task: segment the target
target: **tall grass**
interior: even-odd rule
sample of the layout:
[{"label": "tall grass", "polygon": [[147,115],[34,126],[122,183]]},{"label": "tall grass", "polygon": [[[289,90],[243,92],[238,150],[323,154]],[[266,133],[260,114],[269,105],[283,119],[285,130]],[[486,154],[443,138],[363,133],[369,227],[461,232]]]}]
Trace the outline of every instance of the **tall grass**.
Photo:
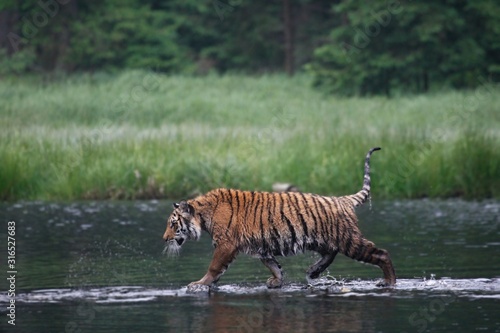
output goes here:
[{"label": "tall grass", "polygon": [[372,155],[373,196],[378,198],[435,197],[463,196],[469,198],[500,197],[500,89],[490,86],[467,92],[444,91],[434,95],[388,98],[341,98],[322,95],[310,88],[308,77],[301,76],[291,79],[277,75],[257,77],[232,76],[184,77],[132,71],[113,76],[103,74],[72,76],[50,82],[38,77],[0,80],[0,160],[0,198],[7,200],[31,199],[170,198],[187,197],[219,186],[268,191],[274,181],[292,182],[305,191],[337,195],[355,192],[361,187],[364,155],[371,146],[382,146],[383,150]]}]

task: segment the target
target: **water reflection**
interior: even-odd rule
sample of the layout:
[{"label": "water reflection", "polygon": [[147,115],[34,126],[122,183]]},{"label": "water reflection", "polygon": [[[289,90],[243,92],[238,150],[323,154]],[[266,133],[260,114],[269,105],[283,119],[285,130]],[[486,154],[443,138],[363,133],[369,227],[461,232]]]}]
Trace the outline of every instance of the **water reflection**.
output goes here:
[{"label": "water reflection", "polygon": [[[17,265],[19,273],[17,282],[19,323],[24,331],[47,331],[41,323],[51,322],[50,331],[108,332],[143,330],[146,326],[154,330],[207,331],[340,332],[393,330],[398,331],[456,331],[457,326],[470,331],[481,328],[492,331],[500,330],[497,314],[499,300],[500,244],[500,203],[495,201],[480,202],[420,200],[411,201],[374,202],[372,210],[365,208],[360,211],[360,224],[365,236],[391,253],[399,280],[397,288],[387,291],[373,287],[380,274],[378,269],[338,256],[328,273],[344,283],[344,290],[338,286],[311,291],[306,289],[305,270],[315,259],[312,254],[280,259],[286,275],[286,289],[270,292],[264,287],[269,271],[256,259],[240,255],[221,279],[219,291],[209,296],[186,296],[184,285],[203,276],[210,261],[212,249],[208,235],[203,235],[201,241],[187,243],[178,258],[172,259],[162,255],[163,243],[161,238],[171,206],[168,202],[130,202],[34,203],[0,204],[0,218],[5,221],[16,220]],[[0,293],[1,309],[5,309],[6,293]],[[444,298],[447,302],[442,309],[433,302]],[[423,310],[434,312],[428,319],[419,312]],[[6,237],[1,235],[0,248],[6,248]],[[6,291],[6,280],[0,279],[0,287]],[[10,328],[2,321],[0,328]],[[435,281],[430,280],[431,274],[437,276]]]},{"label": "water reflection", "polygon": [[[265,331],[274,332],[374,332],[375,324],[373,320],[363,315],[367,306],[366,301],[341,300],[323,297],[295,298],[276,295],[268,295],[257,298],[253,297],[242,297],[236,302],[223,296],[219,297],[216,295],[208,300],[210,312],[200,320],[194,320],[188,330],[203,331],[203,328],[217,332],[232,329],[243,332]],[[168,322],[169,327],[179,327],[178,323]]]}]

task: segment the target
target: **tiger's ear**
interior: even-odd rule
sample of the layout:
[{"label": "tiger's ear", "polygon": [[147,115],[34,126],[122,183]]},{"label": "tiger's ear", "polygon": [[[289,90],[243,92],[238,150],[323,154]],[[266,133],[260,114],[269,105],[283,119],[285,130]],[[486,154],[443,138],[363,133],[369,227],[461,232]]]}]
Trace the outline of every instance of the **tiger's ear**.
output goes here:
[{"label": "tiger's ear", "polygon": [[179,208],[179,203],[173,203],[173,208],[175,209]]},{"label": "tiger's ear", "polygon": [[185,214],[194,215],[194,207],[186,202],[187,201],[181,201],[181,202],[177,204],[177,209],[178,207],[181,213],[181,214]]}]

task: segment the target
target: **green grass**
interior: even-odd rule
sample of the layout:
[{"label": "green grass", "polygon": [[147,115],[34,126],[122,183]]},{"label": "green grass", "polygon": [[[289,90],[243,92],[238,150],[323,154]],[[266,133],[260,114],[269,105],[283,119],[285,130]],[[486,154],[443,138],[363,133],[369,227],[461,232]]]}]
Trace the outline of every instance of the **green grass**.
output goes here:
[{"label": "green grass", "polygon": [[98,74],[69,76],[52,81],[37,77],[11,78],[0,80],[0,200],[42,200],[170,198],[180,198],[204,192],[215,187],[232,187],[256,190],[270,190],[273,182],[292,182],[305,191],[338,195],[352,193],[361,188],[364,156],[370,147],[381,146],[383,150],[372,155],[372,195],[377,198],[441,197],[462,196],[468,198],[500,197],[500,88],[490,86],[467,92],[445,91],[436,94],[392,98],[342,98],[323,95],[311,88],[308,76],[298,76],[292,79],[278,75],[256,77],[234,76],[185,77],[159,75],[146,72],[131,71],[115,75]]}]

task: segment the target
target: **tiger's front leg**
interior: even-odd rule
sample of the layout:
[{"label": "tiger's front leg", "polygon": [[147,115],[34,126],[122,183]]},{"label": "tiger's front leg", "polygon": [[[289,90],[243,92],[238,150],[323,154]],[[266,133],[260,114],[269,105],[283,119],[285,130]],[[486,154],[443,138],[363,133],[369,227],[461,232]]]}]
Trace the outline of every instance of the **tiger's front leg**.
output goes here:
[{"label": "tiger's front leg", "polygon": [[199,285],[203,285],[210,286],[216,283],[222,275],[227,269],[229,265],[235,258],[237,254],[237,250],[231,247],[218,245],[216,248],[213,255],[213,258],[210,264],[207,272],[205,276],[198,281],[193,282],[188,285],[188,289],[192,289]]}]

